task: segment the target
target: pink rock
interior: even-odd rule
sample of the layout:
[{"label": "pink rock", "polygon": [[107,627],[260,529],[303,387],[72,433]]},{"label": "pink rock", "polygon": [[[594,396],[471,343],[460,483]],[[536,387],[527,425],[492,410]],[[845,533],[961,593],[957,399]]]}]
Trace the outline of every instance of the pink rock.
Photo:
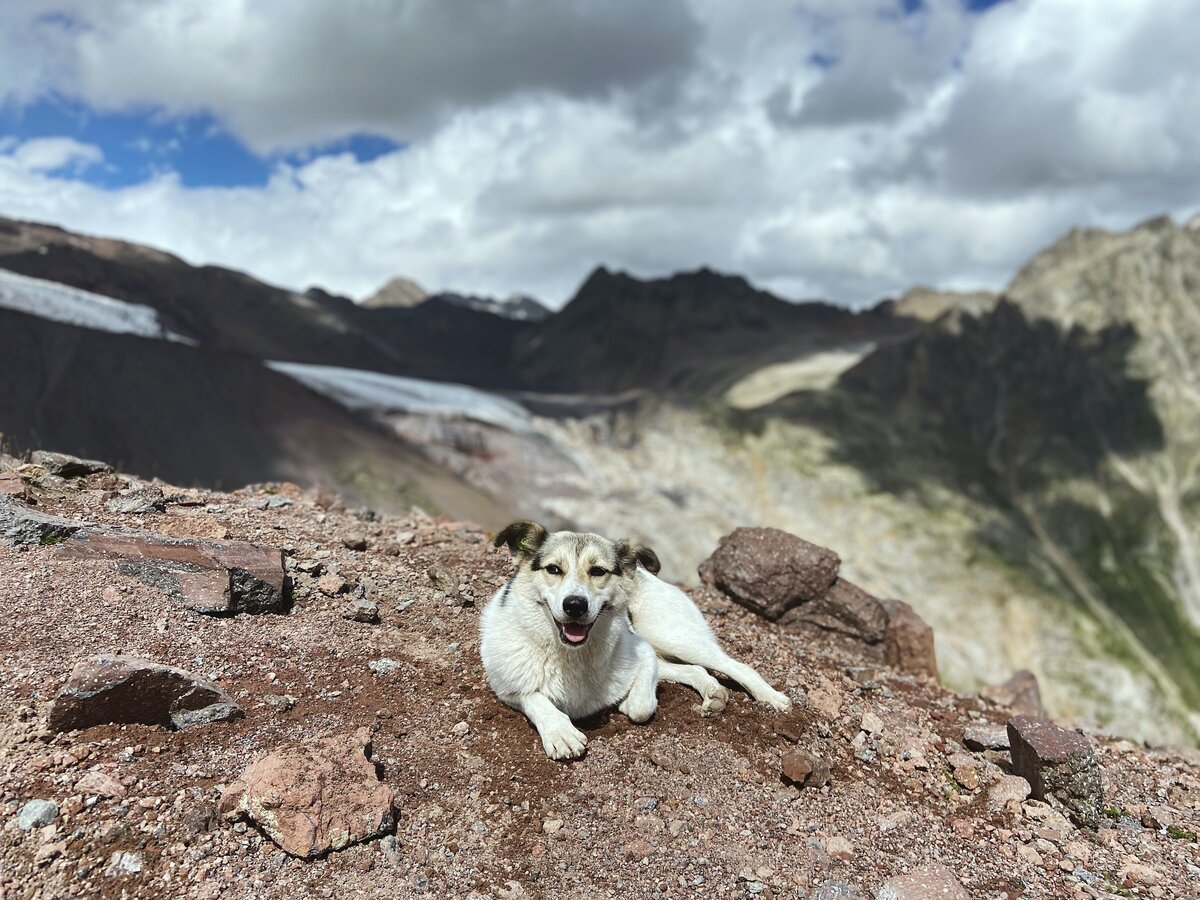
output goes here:
[{"label": "pink rock", "polygon": [[941,864],[930,864],[905,875],[896,876],[888,880],[876,894],[877,900],[971,900],[969,895],[953,873]]},{"label": "pink rock", "polygon": [[127,794],[126,788],[115,778],[101,771],[96,770],[87,773],[79,779],[75,786],[76,793],[86,796],[97,796],[106,798],[123,799]]},{"label": "pink rock", "polygon": [[315,740],[298,747],[278,750],[251,763],[222,797],[220,809],[225,816],[247,815],[279,846],[294,857],[311,858],[384,834],[394,826],[394,794],[390,787],[381,783],[369,758],[369,730],[360,728],[355,734]]}]

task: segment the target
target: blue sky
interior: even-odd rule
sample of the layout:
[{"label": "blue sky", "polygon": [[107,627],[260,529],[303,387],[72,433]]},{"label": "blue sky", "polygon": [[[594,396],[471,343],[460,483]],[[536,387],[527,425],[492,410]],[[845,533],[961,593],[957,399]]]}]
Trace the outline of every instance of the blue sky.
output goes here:
[{"label": "blue sky", "polygon": [[21,140],[65,136],[102,148],[105,162],[84,167],[78,174],[87,182],[107,188],[121,188],[145,181],[164,171],[178,172],[184,186],[264,186],[273,167],[280,162],[299,165],[316,156],[349,153],[359,162],[368,162],[403,146],[396,141],[377,135],[353,134],[299,151],[262,154],[253,152],[211,113],[173,115],[149,107],[116,112],[96,111],[79,102],[59,96],[42,97],[27,106],[10,104],[0,108],[0,133]]},{"label": "blue sky", "polygon": [[557,305],[600,263],[648,277],[703,266],[741,273],[784,296],[866,305],[920,283],[959,288],[1000,287],[1030,255],[1076,224],[1122,229],[1154,214],[1190,215],[1200,204],[1200,24],[1187,0],[763,0],[747,6],[720,0],[612,0],[606,4],[416,0],[305,0],[283,18],[270,0],[7,0],[0,28],[0,213],[160,246],[197,263],[221,263],[300,290],[314,283],[360,298],[397,274],[429,287],[492,295],[525,292]]}]

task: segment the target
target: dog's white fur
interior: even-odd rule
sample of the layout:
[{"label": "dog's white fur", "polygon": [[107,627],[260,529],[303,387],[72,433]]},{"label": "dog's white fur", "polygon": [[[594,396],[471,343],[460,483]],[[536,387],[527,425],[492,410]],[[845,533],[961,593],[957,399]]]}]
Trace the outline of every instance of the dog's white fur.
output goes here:
[{"label": "dog's white fur", "polygon": [[[519,562],[518,572],[490,600],[481,617],[481,655],[490,686],[503,702],[524,713],[537,729],[548,757],[561,760],[584,753],[588,739],[571,722],[615,706],[634,722],[646,722],[657,709],[657,683],[664,681],[688,684],[702,696],[702,715],[714,715],[724,708],[729,694],[707,670],[717,670],[742,685],[757,699],[782,712],[790,709],[789,697],[768,685],[752,667],[731,658],[722,650],[699,609],[681,590],[656,578],[659,563],[653,551],[593,535],[568,532],[549,534],[536,523],[518,522],[503,530],[495,543],[507,543]],[[582,644],[570,644],[561,623],[576,632],[590,622]],[[573,618],[563,607],[568,597],[577,608],[585,597],[588,607]]]}]

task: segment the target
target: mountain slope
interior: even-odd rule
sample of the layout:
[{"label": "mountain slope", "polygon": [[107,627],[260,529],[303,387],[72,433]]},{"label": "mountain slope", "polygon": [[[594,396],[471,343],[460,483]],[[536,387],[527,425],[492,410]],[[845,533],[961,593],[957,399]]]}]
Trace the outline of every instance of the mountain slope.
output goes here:
[{"label": "mountain slope", "polygon": [[157,476],[187,485],[230,486],[284,479],[339,490],[350,500],[390,509],[406,509],[413,504],[498,525],[505,516],[487,496],[461,483],[396,440],[299,383],[243,356],[146,338],[80,328],[0,308],[0,334],[5,335],[5,350],[0,356],[0,383],[14,387],[0,393],[0,430],[14,449],[54,448],[109,460],[145,477]]}]

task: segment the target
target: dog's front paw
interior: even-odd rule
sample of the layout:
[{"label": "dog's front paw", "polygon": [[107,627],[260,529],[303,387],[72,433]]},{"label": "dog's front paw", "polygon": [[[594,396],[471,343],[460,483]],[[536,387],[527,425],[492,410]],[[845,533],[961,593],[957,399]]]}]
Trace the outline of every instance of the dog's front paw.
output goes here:
[{"label": "dog's front paw", "polygon": [[729,690],[717,684],[705,690],[700,714],[704,717],[710,717],[718,715],[725,710],[730,695]]},{"label": "dog's front paw", "polygon": [[642,723],[648,721],[655,713],[657,706],[657,696],[653,693],[631,692],[618,707],[619,711],[635,723]]},{"label": "dog's front paw", "polygon": [[778,691],[773,691],[770,695],[764,697],[762,701],[779,712],[786,713],[790,711],[792,706],[792,702],[788,696]]},{"label": "dog's front paw", "polygon": [[567,760],[580,757],[585,753],[587,745],[587,736],[568,723],[540,733],[547,757],[557,760]]}]

